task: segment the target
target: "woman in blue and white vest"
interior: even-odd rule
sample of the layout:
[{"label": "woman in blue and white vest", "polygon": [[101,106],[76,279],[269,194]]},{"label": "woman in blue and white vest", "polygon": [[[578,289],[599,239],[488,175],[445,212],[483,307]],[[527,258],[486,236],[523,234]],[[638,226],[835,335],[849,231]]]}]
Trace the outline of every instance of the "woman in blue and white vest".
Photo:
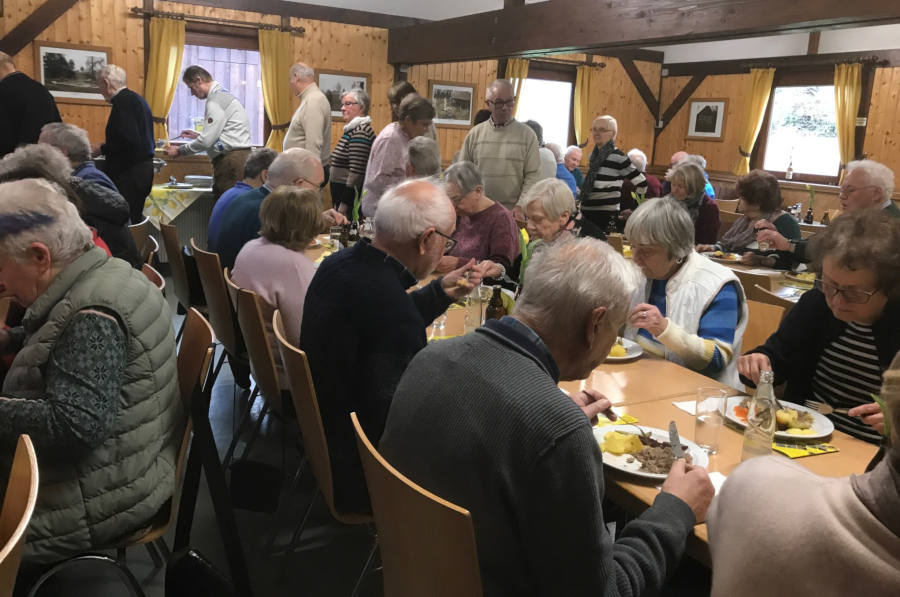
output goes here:
[{"label": "woman in blue and white vest", "polygon": [[632,303],[632,312],[626,325],[625,336],[638,342],[646,350],[737,388],[741,388],[736,367],[736,355],[740,355],[741,340],[747,323],[747,305],[740,282],[731,270],[694,252],[694,226],[689,214],[674,198],[650,199],[635,210],[627,222],[625,232],[633,248],[633,259],[642,276]]}]

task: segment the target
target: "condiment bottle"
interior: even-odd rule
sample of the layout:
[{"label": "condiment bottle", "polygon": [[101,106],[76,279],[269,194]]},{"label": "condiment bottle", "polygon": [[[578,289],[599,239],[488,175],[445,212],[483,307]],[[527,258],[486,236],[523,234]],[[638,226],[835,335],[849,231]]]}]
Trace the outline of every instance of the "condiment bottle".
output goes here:
[{"label": "condiment bottle", "polygon": [[341,227],[340,240],[340,244],[345,248],[350,246],[350,225],[344,225]]},{"label": "condiment bottle", "polygon": [[809,224],[813,224],[814,222],[814,217],[813,210],[812,206],[810,206],[807,211],[804,219],[804,223]]},{"label": "condiment bottle", "polygon": [[501,286],[495,284],[492,288],[492,295],[489,303],[485,311],[485,320],[492,319],[499,319],[508,314],[503,303],[501,292]]},{"label": "condiment bottle", "polygon": [[772,445],[776,428],[776,404],[773,387],[774,375],[771,370],[764,370],[760,374],[756,392],[749,405],[747,416],[747,426],[744,432],[741,460],[744,461],[754,457],[770,455],[772,451]]}]

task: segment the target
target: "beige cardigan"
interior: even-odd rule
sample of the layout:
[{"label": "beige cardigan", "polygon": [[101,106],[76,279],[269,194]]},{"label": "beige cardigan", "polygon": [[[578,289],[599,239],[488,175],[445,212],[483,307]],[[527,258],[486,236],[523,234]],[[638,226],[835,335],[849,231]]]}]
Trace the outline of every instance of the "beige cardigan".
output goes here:
[{"label": "beige cardigan", "polygon": [[309,150],[320,157],[323,166],[328,166],[331,148],[331,107],[328,99],[315,83],[311,83],[300,95],[301,104],[295,112],[292,118],[284,140],[283,149],[287,149],[297,147]]}]

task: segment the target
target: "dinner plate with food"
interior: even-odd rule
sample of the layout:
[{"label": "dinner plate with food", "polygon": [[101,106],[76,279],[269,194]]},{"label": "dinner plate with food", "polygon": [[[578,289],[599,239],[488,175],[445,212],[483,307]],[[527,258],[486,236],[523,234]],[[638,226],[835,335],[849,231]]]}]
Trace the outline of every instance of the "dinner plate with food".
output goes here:
[{"label": "dinner plate with food", "polygon": [[808,288],[810,288],[815,284],[816,274],[813,272],[800,272],[798,273],[787,271],[784,275],[786,279],[790,281]]},{"label": "dinner plate with food", "polygon": [[616,342],[611,349],[609,354],[605,361],[608,363],[627,362],[638,358],[644,353],[642,348],[637,342],[620,337],[618,337]]},{"label": "dinner plate with food", "polygon": [[[593,427],[595,438],[603,452],[603,463],[608,467],[647,479],[664,480],[676,458],[669,439],[669,432],[656,428],[634,425],[622,425],[613,430],[609,427]],[[708,465],[708,457],[705,451],[692,441],[680,437],[682,447],[689,463],[703,467]]]},{"label": "dinner plate with food", "polygon": [[742,256],[738,253],[726,252],[719,250],[715,251],[705,252],[701,253],[701,254],[715,261],[727,263],[732,263],[739,262]]},{"label": "dinner plate with food", "polygon": [[[776,427],[775,438],[787,440],[808,439],[821,439],[830,436],[834,431],[834,425],[830,419],[807,407],[780,399],[781,405],[785,407],[776,412]],[[747,412],[751,398],[749,397],[736,396],[727,399],[726,412],[726,418],[744,429],[747,424]]]}]

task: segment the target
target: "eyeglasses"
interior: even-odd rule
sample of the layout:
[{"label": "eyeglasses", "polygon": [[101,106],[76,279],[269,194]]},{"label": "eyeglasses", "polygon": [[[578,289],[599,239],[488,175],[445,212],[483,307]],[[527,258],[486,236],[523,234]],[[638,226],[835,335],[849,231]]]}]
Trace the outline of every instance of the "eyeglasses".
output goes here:
[{"label": "eyeglasses", "polygon": [[835,298],[840,292],[847,303],[856,304],[864,304],[868,302],[872,296],[878,292],[878,290],[868,291],[842,288],[829,282],[827,282],[820,278],[818,278],[824,294],[829,298]]},{"label": "eyeglasses", "polygon": [[444,245],[444,253],[450,252],[456,245],[458,241],[455,239],[441,232],[436,229],[434,229],[435,234],[446,239]]},{"label": "eyeglasses", "polygon": [[359,105],[359,102],[352,101],[350,102],[342,102],[341,105],[342,107],[346,107],[354,105]]},{"label": "eyeglasses", "polygon": [[843,196],[846,197],[859,190],[870,188],[874,187],[876,185],[868,185],[860,187],[855,187],[848,185],[849,186],[839,187],[839,196]]},{"label": "eyeglasses", "polygon": [[294,186],[300,187],[304,184],[308,184],[311,188],[316,189],[320,189],[324,183],[320,182],[316,182],[307,178],[300,178],[296,181]]},{"label": "eyeglasses", "polygon": [[496,108],[513,107],[515,102],[515,98],[507,100],[487,100],[486,103],[491,106]]}]

